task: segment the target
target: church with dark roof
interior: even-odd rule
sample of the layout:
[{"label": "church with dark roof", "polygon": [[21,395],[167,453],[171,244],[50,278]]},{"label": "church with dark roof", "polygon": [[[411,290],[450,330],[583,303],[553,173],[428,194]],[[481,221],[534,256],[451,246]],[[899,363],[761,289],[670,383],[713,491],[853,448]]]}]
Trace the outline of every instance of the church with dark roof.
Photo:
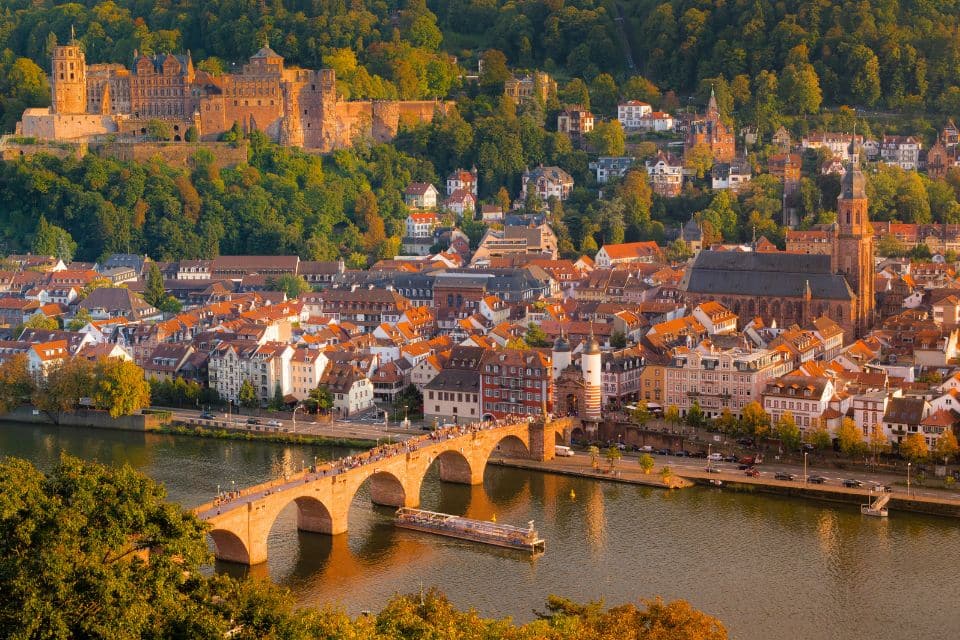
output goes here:
[{"label": "church with dark roof", "polygon": [[874,273],[874,242],[873,229],[868,217],[868,204],[864,175],[851,159],[841,183],[841,192],[838,198],[837,221],[830,230],[831,251],[822,255],[778,252],[765,253],[743,252],[702,251],[688,268],[681,285],[690,307],[706,300],[717,300],[733,311],[745,322],[758,315],[783,327],[793,324],[805,325],[824,314],[842,326],[847,340],[863,335],[872,327],[875,308]]}]

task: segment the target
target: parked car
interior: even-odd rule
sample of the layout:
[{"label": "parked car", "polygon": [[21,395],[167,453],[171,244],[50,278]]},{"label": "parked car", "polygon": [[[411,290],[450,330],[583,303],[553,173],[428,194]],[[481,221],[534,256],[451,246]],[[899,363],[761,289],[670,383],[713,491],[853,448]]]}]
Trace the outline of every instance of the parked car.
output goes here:
[{"label": "parked car", "polygon": [[721,473],[721,469],[719,468],[710,466],[705,468],[706,472],[711,473]]},{"label": "parked car", "polygon": [[740,464],[746,464],[752,466],[761,462],[760,456],[744,456],[739,459]]},{"label": "parked car", "polygon": [[707,459],[707,452],[705,451],[695,451],[697,452],[690,453],[691,457],[703,459]]},{"label": "parked car", "polygon": [[737,440],[737,443],[743,446],[753,446],[754,442],[752,438],[741,438]]},{"label": "parked car", "polygon": [[773,476],[777,480],[784,480],[791,481],[795,480],[795,475],[790,473],[782,472],[778,472]]},{"label": "parked car", "polygon": [[655,452],[659,455],[671,455],[672,453],[671,449],[667,448],[662,448]]},{"label": "parked car", "polygon": [[749,469],[753,465],[742,463],[738,465],[738,470],[745,470]]},{"label": "parked car", "polygon": [[722,461],[724,456],[720,453],[713,453],[709,454],[708,459],[712,461]]},{"label": "parked car", "polygon": [[853,488],[858,488],[863,486],[863,482],[858,480],[852,479],[843,479],[842,483],[844,487]]},{"label": "parked car", "polygon": [[269,426],[274,427],[278,427],[282,426],[282,424],[279,420],[273,419],[272,419],[267,422],[268,427]]},{"label": "parked car", "polygon": [[822,476],[809,476],[806,480],[810,483],[818,484],[822,484],[826,483],[826,478]]},{"label": "parked car", "polygon": [[638,448],[637,447],[637,451],[649,453],[654,452],[654,450],[652,446],[648,445],[645,445]]},{"label": "parked car", "polygon": [[753,468],[750,468],[745,471],[745,475],[752,477],[757,477],[761,474],[760,473],[757,469]]},{"label": "parked car", "polygon": [[261,423],[260,419],[254,418],[248,418],[246,422],[247,424],[254,425],[260,425]]},{"label": "parked car", "polygon": [[811,443],[803,443],[801,446],[801,451],[810,452],[814,451],[816,446]]},{"label": "parked car", "polygon": [[209,420],[211,420],[216,419],[216,415],[211,412],[207,411],[205,411],[200,414],[200,419]]},{"label": "parked car", "polygon": [[673,454],[677,457],[690,457],[690,453],[688,451],[684,450],[680,450]]},{"label": "parked car", "polygon": [[739,459],[736,455],[730,454],[731,455],[727,455],[722,458],[724,462],[735,462]]}]

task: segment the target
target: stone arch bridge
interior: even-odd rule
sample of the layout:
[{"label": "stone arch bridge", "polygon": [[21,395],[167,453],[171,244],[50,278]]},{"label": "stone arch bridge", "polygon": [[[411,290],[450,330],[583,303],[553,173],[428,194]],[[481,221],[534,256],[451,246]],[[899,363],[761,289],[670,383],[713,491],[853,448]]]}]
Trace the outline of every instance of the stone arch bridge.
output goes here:
[{"label": "stone arch bridge", "polygon": [[283,479],[246,488],[229,499],[200,505],[193,512],[208,524],[217,559],[251,565],[262,563],[268,559],[267,539],[278,514],[293,501],[297,506],[297,525],[300,530],[336,535],[347,531],[349,510],[359,488],[369,479],[371,500],[378,505],[418,507],[423,479],[433,463],[438,461],[441,481],[472,485],[482,484],[485,467],[490,457],[524,457],[543,461],[554,458],[556,444],[569,443],[571,431],[580,424],[572,417],[550,421],[487,422],[461,427],[452,427],[320,466]]}]

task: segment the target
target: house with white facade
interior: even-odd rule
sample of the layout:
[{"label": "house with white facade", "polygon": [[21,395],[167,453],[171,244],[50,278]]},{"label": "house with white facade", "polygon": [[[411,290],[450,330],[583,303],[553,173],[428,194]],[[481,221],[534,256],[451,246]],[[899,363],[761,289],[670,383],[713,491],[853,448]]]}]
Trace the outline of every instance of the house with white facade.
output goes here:
[{"label": "house with white facade", "polygon": [[920,140],[912,136],[884,135],[880,142],[880,159],[883,163],[896,166],[908,171],[917,170],[919,166],[919,157],[922,144]]},{"label": "house with white facade", "polygon": [[434,229],[437,225],[439,221],[437,214],[433,212],[426,212],[424,213],[410,213],[406,219],[405,224],[406,229],[405,237],[412,238],[432,238]]},{"label": "house with white facade", "polygon": [[406,189],[404,195],[405,202],[408,207],[421,209],[437,207],[439,192],[431,183],[419,183],[415,182],[410,184]]},{"label": "house with white facade", "polygon": [[617,118],[624,129],[631,130],[639,129],[641,119],[646,115],[652,113],[652,106],[648,103],[636,100],[632,100],[618,104]]}]

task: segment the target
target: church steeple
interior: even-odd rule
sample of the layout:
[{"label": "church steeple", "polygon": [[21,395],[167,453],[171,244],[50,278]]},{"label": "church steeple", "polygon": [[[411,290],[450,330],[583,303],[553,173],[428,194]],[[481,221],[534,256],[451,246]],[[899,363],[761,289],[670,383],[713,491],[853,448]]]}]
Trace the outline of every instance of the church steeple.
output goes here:
[{"label": "church steeple", "polygon": [[708,104],[707,113],[708,119],[719,119],[719,111],[717,102],[715,94],[714,86],[711,84],[711,91],[710,98]]},{"label": "church steeple", "polygon": [[873,229],[868,216],[868,199],[865,187],[865,179],[856,160],[856,138],[854,134],[849,147],[846,170],[841,182],[841,188],[837,204],[837,228],[833,249],[832,264],[835,272],[843,274],[856,296],[849,318],[857,336],[862,335],[872,326],[875,302]]}]

